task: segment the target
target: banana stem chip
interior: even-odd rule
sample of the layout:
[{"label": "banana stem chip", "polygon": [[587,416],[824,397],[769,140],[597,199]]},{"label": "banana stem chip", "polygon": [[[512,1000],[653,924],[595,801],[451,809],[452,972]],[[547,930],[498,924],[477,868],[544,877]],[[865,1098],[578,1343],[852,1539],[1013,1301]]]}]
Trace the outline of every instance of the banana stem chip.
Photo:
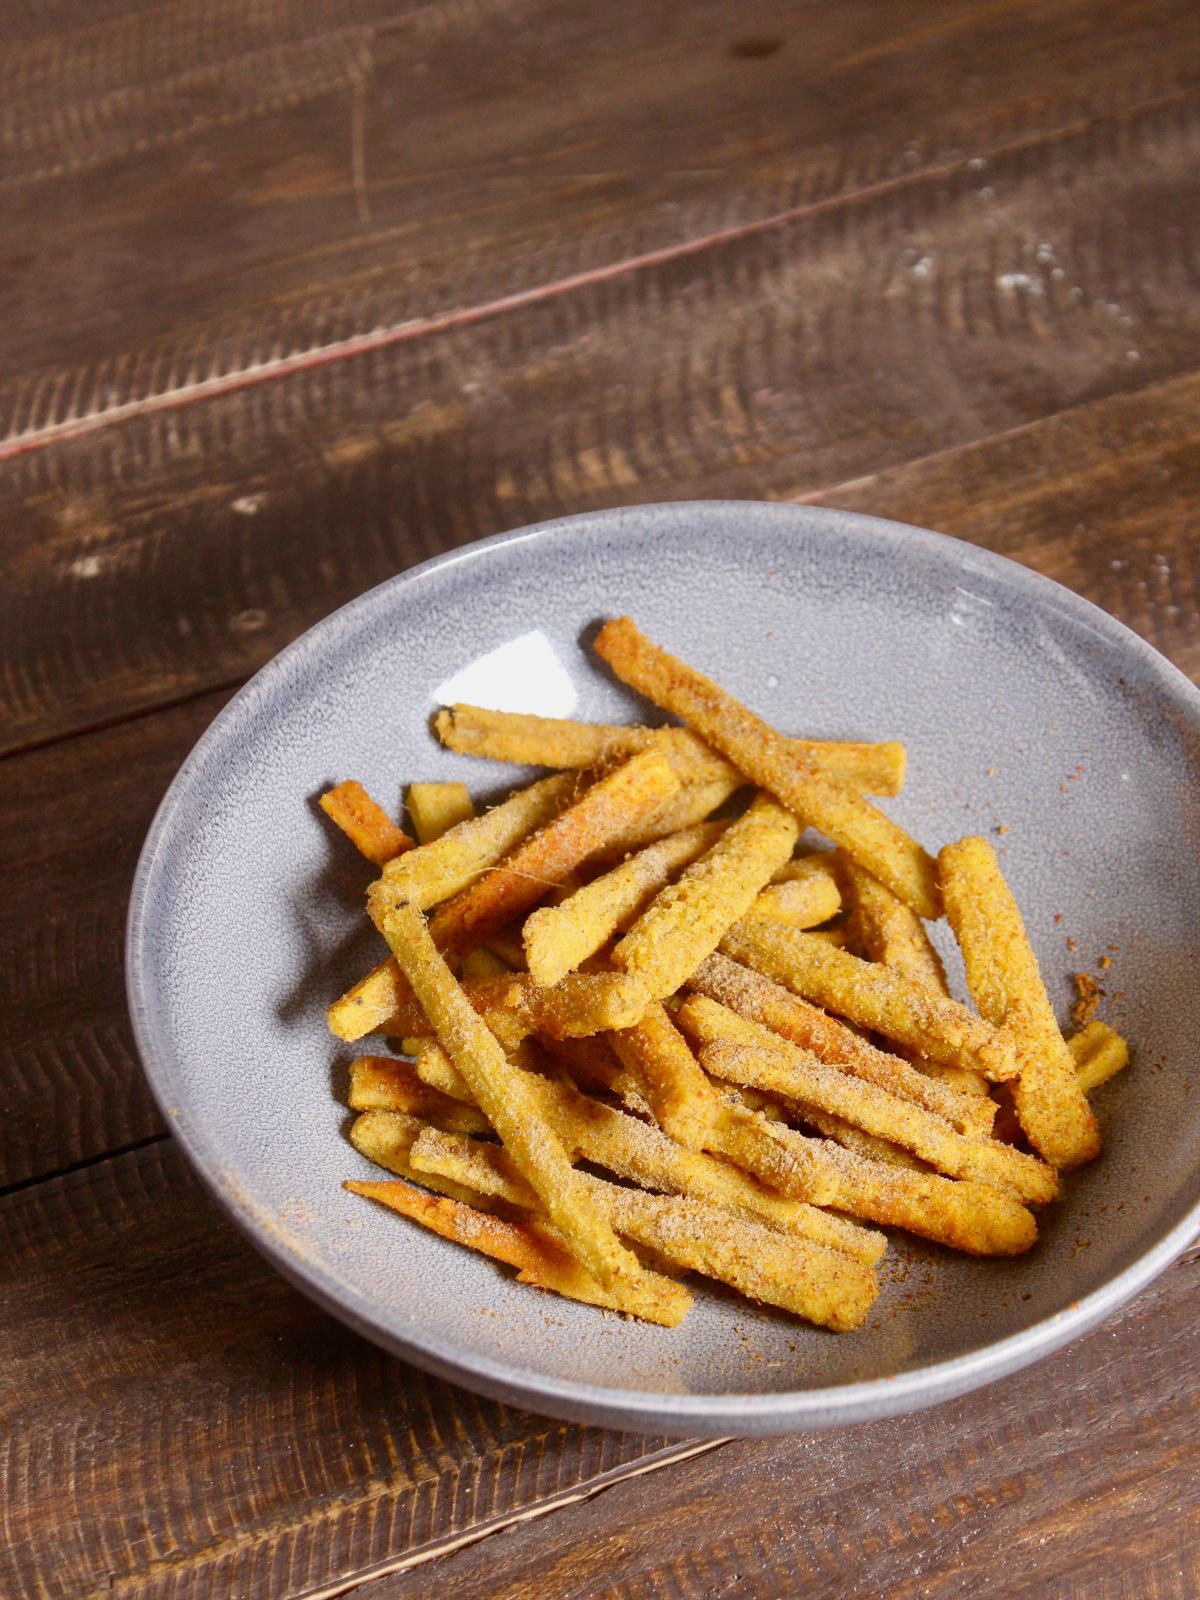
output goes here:
[{"label": "banana stem chip", "polygon": [[322,795],[319,802],[322,809],[349,838],[365,857],[380,867],[413,848],[414,841],[392,821],[378,804],[357,780],[346,780]]},{"label": "banana stem chip", "polygon": [[[670,1328],[680,1325],[693,1300],[685,1287],[654,1273],[660,1288],[656,1302],[629,1293],[630,1286],[622,1280],[607,1290],[597,1283],[546,1228],[533,1222],[514,1222],[492,1216],[472,1205],[429,1194],[403,1181],[349,1182],[344,1186],[351,1192],[376,1201],[448,1239],[517,1269],[520,1281],[604,1308],[625,1312]],[[422,1183],[430,1179],[421,1173]]]},{"label": "banana stem chip", "polygon": [[587,789],[579,799],[527,839],[493,871],[481,877],[437,912],[431,927],[438,947],[460,952],[485,941],[540,900],[618,832],[644,816],[679,788],[678,780],[659,750],[651,748],[639,753]]},{"label": "banana stem chip", "polygon": [[474,819],[476,814],[466,785],[457,781],[445,782],[417,782],[409,785],[406,796],[406,808],[421,845],[431,844],[460,823]]},{"label": "banana stem chip", "polygon": [[[547,1213],[585,1269],[606,1288],[620,1277],[637,1287],[644,1272],[634,1256],[622,1246],[584,1187],[560,1144],[540,1113],[531,1075],[513,1065],[463,993],[438,950],[418,908],[404,904],[396,907],[385,917],[384,932],[393,953],[434,1026],[439,1041],[464,1078],[473,1096],[524,1176],[538,1194]],[[649,1305],[653,1300],[654,1284],[644,1283]]]},{"label": "banana stem chip", "polygon": [[[852,909],[851,921],[857,952],[895,969],[905,977],[948,997],[950,993],[943,964],[922,921],[886,887],[844,856],[839,864],[847,885]],[[914,1064],[922,1071],[968,1093],[981,1097],[988,1095],[987,1080],[980,1073],[927,1060],[914,1052]]]},{"label": "banana stem chip", "polygon": [[[463,979],[462,990],[476,1010],[490,1019],[493,1013],[507,1011],[512,1019],[505,1043],[513,1047],[520,1039],[533,1032],[556,1040],[587,1037],[613,1029],[629,1027],[642,1016],[650,999],[643,983],[625,973],[602,972],[569,974],[553,987],[538,985],[529,974],[509,973],[481,979]],[[434,1030],[416,996],[411,996],[381,1024],[390,1037],[414,1038],[428,1035]]]},{"label": "banana stem chip", "polygon": [[759,890],[790,855],[799,830],[795,818],[769,798],[760,794],[743,817],[732,824],[725,834],[672,884],[662,890],[613,950],[613,962],[645,983],[653,998],[663,998],[674,993],[703,959],[714,951],[723,934],[750,906]]},{"label": "banana stem chip", "polygon": [[[872,1269],[852,1257],[798,1237],[785,1238],[776,1231],[701,1200],[644,1193],[587,1176],[588,1188],[617,1230],[676,1265],[725,1282],[751,1298],[786,1309],[820,1325],[843,1331],[860,1325],[879,1291]],[[430,1128],[425,1130],[413,1145],[412,1158],[417,1170],[475,1184],[496,1197],[519,1206],[536,1205],[536,1197],[499,1149]]]},{"label": "banana stem chip", "polygon": [[1086,1093],[1090,1093],[1128,1065],[1130,1052],[1127,1041],[1103,1021],[1095,1020],[1068,1041],[1068,1046],[1077,1069],[1080,1086]]},{"label": "banana stem chip", "polygon": [[863,960],[802,932],[762,919],[743,919],[722,940],[721,953],[757,970],[807,1000],[817,1002],[853,1022],[944,1063],[980,1071],[992,1081],[1004,1081],[1017,1075],[1017,1061],[1012,1037],[954,1002],[882,965]]},{"label": "banana stem chip", "polygon": [[679,1021],[701,1044],[701,1067],[718,1078],[756,1088],[803,1108],[810,1107],[840,1118],[877,1138],[900,1145],[945,1174],[991,1184],[1034,1204],[1046,1204],[1058,1190],[1053,1168],[999,1141],[964,1138],[945,1120],[881,1088],[826,1065],[810,1053],[703,996],[694,995],[680,1008]]},{"label": "banana stem chip", "polygon": [[948,1120],[958,1131],[969,1136],[984,1137],[990,1133],[995,1110],[992,1101],[961,1092],[918,1071],[902,1058],[883,1052],[827,1014],[761,974],[718,952],[706,960],[689,979],[687,987],[724,1005],[746,1019],[764,1024],[774,1033],[807,1050],[826,1063],[905,1098]]},{"label": "banana stem chip", "polygon": [[599,866],[606,867],[620,863],[632,852],[708,820],[743,784],[739,779],[722,779],[682,785],[678,791],[635,822],[617,831],[609,842],[596,851],[593,860]]},{"label": "banana stem chip", "polygon": [[728,827],[726,823],[700,823],[653,843],[580,888],[556,906],[535,910],[525,921],[523,937],[529,971],[539,984],[553,985],[602,948],[613,935],[640,915],[675,873],[709,849]]},{"label": "banana stem chip", "polygon": [[[606,1168],[617,1176],[655,1190],[698,1197],[741,1212],[874,1264],[882,1256],[886,1242],[882,1236],[823,1211],[808,1201],[794,1175],[805,1167],[804,1159],[782,1151],[770,1173],[790,1186],[788,1193],[773,1193],[730,1164],[682,1147],[660,1130],[581,1094],[565,1085],[538,1079],[535,1087],[544,1117],[572,1156]],[[423,1079],[454,1099],[470,1099],[469,1087],[438,1046],[434,1046],[419,1055],[416,1069]],[[753,1120],[743,1112],[744,1123]]]},{"label": "banana stem chip", "polygon": [[932,857],[865,797],[861,791],[819,767],[812,758],[796,752],[774,729],[716,684],[648,640],[627,616],[604,624],[593,646],[620,679],[663,708],[681,717],[695,733],[722,753],[738,770],[840,846],[889,887],[919,915],[936,920],[942,913]]},{"label": "banana stem chip", "polygon": [[[683,781],[696,782],[733,777],[737,769],[687,729],[592,724],[520,713],[501,712],[459,703],[438,712],[434,720],[435,731],[447,747],[457,752],[505,762],[554,768],[587,768],[629,755],[652,744],[661,747]],[[903,744],[787,739],[785,744],[868,793],[896,795],[903,787],[906,757]]]},{"label": "banana stem chip", "polygon": [[813,854],[787,863],[774,876],[770,884],[760,892],[750,908],[749,915],[769,917],[801,929],[814,928],[838,914],[842,904],[839,884],[828,855]]},{"label": "banana stem chip", "polygon": [[969,837],[942,848],[938,869],[946,900],[948,918],[962,950],[968,986],[981,1014],[1016,1040],[1019,1076],[1013,1090],[1013,1103],[1023,1132],[1036,1150],[1056,1167],[1070,1168],[1092,1159],[1100,1150],[1100,1130],[1080,1084],[1074,1062],[1058,1026],[1019,911],[989,841],[980,837]]}]

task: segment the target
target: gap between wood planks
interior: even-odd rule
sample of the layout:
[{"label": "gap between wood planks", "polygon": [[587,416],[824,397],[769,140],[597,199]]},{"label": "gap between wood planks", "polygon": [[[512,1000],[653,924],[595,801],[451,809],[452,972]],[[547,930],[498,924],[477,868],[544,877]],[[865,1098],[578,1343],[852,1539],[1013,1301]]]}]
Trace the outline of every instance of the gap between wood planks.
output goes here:
[{"label": "gap between wood planks", "polygon": [[[290,1600],[337,1600],[363,1585],[433,1561],[477,1543],[497,1533],[594,1498],[623,1483],[687,1461],[733,1442],[730,1438],[691,1440],[656,1451],[636,1462],[609,1470],[584,1484],[551,1495],[536,1504],[502,1514],[493,1519],[316,1588],[296,1592]],[[266,1542],[281,1529],[256,1530],[248,1539],[233,1538],[181,1560],[169,1558],[150,1562],[140,1571],[110,1577],[105,1594],[134,1596],[163,1571],[189,1568],[197,1573],[222,1555],[230,1545]],[[322,1515],[340,1515],[348,1509],[342,1501],[331,1507],[318,1508],[315,1519],[301,1516],[286,1522],[289,1528],[321,1519]]]},{"label": "gap between wood planks", "polygon": [[0,762],[58,745],[73,739],[85,737],[166,712],[210,695],[235,692],[245,685],[255,673],[240,674],[200,686],[192,690],[123,712],[98,718],[91,722],[40,738],[33,737],[0,752]]},{"label": "gap between wood planks", "polygon": [[170,1137],[170,1130],[165,1128],[160,1131],[67,1164],[61,1167],[13,1182],[0,1188],[0,1200],[49,1182],[127,1155],[161,1142]]},{"label": "gap between wood planks", "polygon": [[298,1594],[293,1600],[336,1600],[363,1585],[428,1563],[478,1543],[494,1535],[574,1505],[590,1501],[616,1486],[712,1452],[734,1441],[730,1437],[708,1440],[690,1441],[668,1448],[629,1466],[616,1468],[587,1484],[549,1497],[543,1501],[435,1542],[330,1585]]},{"label": "gap between wood planks", "polygon": [[301,372],[487,320],[573,293],[580,289],[696,255],[740,239],[751,238],[879,196],[908,190],[959,173],[981,155],[988,159],[1052,145],[1106,123],[1117,123],[1150,110],[1193,99],[1193,89],[1180,88],[1092,117],[1082,117],[1051,130],[1004,142],[836,195],[628,257],[472,306],[451,309],[436,316],[414,319],[179,386],[142,399],[121,403],[83,417],[70,418],[13,437],[0,446],[0,462],[137,417],[170,411]]}]

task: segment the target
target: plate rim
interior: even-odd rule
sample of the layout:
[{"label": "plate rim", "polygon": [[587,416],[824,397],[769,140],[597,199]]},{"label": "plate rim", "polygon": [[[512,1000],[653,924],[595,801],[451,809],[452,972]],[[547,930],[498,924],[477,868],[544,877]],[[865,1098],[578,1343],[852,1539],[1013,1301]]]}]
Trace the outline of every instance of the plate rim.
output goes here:
[{"label": "plate rim", "polygon": [[714,1394],[625,1389],[565,1379],[424,1335],[419,1328],[401,1332],[372,1314],[369,1298],[322,1263],[290,1254],[264,1228],[201,1131],[171,1109],[170,1085],[178,1064],[159,1057],[143,953],[156,869],[173,817],[209,756],[255,710],[274,682],[319,648],[326,629],[346,630],[394,591],[442,569],[470,562],[498,548],[536,542],[602,523],[611,534],[629,538],[643,514],[676,513],[708,518],[748,516],[787,524],[797,518],[861,533],[895,548],[925,546],[1008,584],[1134,657],[1180,707],[1200,735],[1200,687],[1134,630],[1067,586],[997,552],[920,526],[826,505],[749,500],[652,501],[572,514],[471,541],[392,575],[319,619],[262,665],[220,710],[187,754],[160,802],[140,851],[131,889],[124,944],[126,994],[138,1058],[164,1122],[203,1185],[253,1245],[281,1275],[337,1319],[397,1356],[473,1391],[564,1419],[638,1430],[694,1435],[773,1434],[880,1418],[940,1403],[1010,1374],[1076,1339],[1117,1310],[1169,1266],[1200,1232],[1200,1194],[1177,1223],[1120,1272],[1065,1309],[975,1350],[899,1373],[817,1388]]}]

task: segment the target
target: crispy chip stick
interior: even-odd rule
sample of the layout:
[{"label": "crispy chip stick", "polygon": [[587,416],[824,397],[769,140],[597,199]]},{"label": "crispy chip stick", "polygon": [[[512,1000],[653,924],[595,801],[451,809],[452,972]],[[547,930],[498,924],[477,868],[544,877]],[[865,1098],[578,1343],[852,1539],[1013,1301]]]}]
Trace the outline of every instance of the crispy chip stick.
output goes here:
[{"label": "crispy chip stick", "polygon": [[623,1065],[638,1077],[655,1118],[668,1135],[689,1149],[704,1150],[713,1125],[723,1114],[719,1095],[695,1059],[685,1037],[677,1030],[660,1001],[651,1003],[636,1026],[610,1034],[610,1043]]},{"label": "crispy chip stick", "polygon": [[[758,1118],[785,1157],[794,1156],[822,1171],[822,1180],[833,1196],[828,1203],[853,1216],[896,1227],[974,1255],[1020,1255],[1036,1242],[1037,1232],[1033,1214],[1014,1197],[985,1185],[948,1178],[938,1173],[907,1169],[844,1149],[828,1138],[815,1138],[790,1127],[782,1120],[767,1119],[743,1103],[742,1116]],[[728,1090],[728,1101],[732,1108],[745,1096],[758,1100],[753,1091]]]},{"label": "crispy chip stick", "polygon": [[[1044,1205],[1058,1192],[1053,1169],[997,1140],[966,1140],[936,1118],[871,1086],[848,1079],[832,1089],[828,1079],[817,1083],[796,1063],[797,1048],[779,1041],[773,1046],[726,1040],[703,1046],[700,1057],[703,1069],[727,1081],[759,1089],[795,1104],[800,1117],[818,1127],[826,1114],[871,1135],[874,1140],[903,1147],[948,1176],[986,1184],[1017,1196],[1028,1205]],[[858,1146],[878,1160],[879,1152],[871,1146]],[[823,1073],[838,1077],[835,1069],[823,1068]],[[829,1110],[829,1102],[841,1109]]]},{"label": "crispy chip stick", "polygon": [[540,1112],[530,1076],[512,1064],[462,992],[433,941],[422,914],[414,906],[400,905],[388,913],[384,923],[385,937],[435,1029],[440,1042],[465,1078],[473,1097],[540,1198],[549,1217],[591,1275],[607,1287],[620,1277],[645,1289],[648,1309],[653,1307],[654,1285],[645,1278],[639,1262],[619,1241],[593,1201]]},{"label": "crispy chip stick", "polygon": [[809,1107],[804,1107],[799,1119],[826,1139],[834,1140],[848,1150],[876,1162],[923,1171],[930,1170],[926,1164],[898,1145],[870,1134],[843,1119]]},{"label": "crispy chip stick", "polygon": [[850,891],[857,940],[870,960],[889,965],[911,980],[948,995],[949,991],[942,963],[921,920],[888,888],[843,853],[838,864]]},{"label": "crispy chip stick", "polygon": [[424,910],[452,897],[471,885],[480,875],[513,851],[531,833],[543,827],[577,797],[584,779],[577,773],[560,773],[534,783],[478,817],[464,820],[434,841],[421,846],[385,868],[379,891],[385,904],[407,901]]},{"label": "crispy chip stick", "polygon": [[1054,1171],[1034,1158],[996,1141],[964,1138],[945,1120],[870,1083],[852,1077],[819,1061],[815,1056],[706,997],[694,994],[679,1010],[679,1023],[701,1043],[700,1065],[715,1076],[787,1099],[801,1108],[811,1107],[842,1119],[877,1138],[898,1144],[950,1176],[970,1179],[1009,1190],[1032,1204],[1046,1204],[1058,1191]]},{"label": "crispy chip stick", "polygon": [[468,980],[504,977],[511,975],[514,969],[491,947],[478,947],[463,958],[461,969],[463,978]]},{"label": "crispy chip stick", "polygon": [[[526,788],[478,818],[461,823],[434,842],[411,849],[385,867],[384,877],[368,890],[368,909],[379,928],[389,905],[407,898],[423,910],[458,892],[513,848],[531,829],[536,828],[568,804],[580,781],[577,773],[558,774]],[[338,1037],[351,1042],[380,1027],[412,994],[391,957],[373,969],[327,1009],[328,1028]]]},{"label": "crispy chip stick", "polygon": [[[553,1039],[580,1038],[631,1025],[640,1018],[649,1000],[644,986],[626,973],[572,973],[549,989],[536,984],[530,975],[515,973],[484,979],[465,979],[461,988],[476,1010],[490,1020],[493,1012],[508,1011],[522,1031],[504,1041],[511,1048],[524,1036],[535,1032]],[[391,1037],[414,1038],[427,1036],[434,1030],[415,996],[409,997],[382,1025]]]},{"label": "crispy chip stick", "polygon": [[771,883],[759,893],[749,910],[749,915],[770,917],[795,927],[805,929],[813,928],[837,914],[841,907],[841,896],[836,876],[830,864],[828,855],[810,855],[787,863],[775,875]]},{"label": "crispy chip stick", "polygon": [[[853,910],[851,921],[858,951],[869,959],[890,966],[908,978],[947,996],[951,995],[941,960],[921,920],[886,887],[844,855],[839,864],[846,881]],[[948,1066],[913,1056],[920,1070],[979,1098],[988,1095],[987,1081],[982,1074],[959,1067]]]},{"label": "crispy chip stick", "polygon": [[460,951],[484,942],[542,898],[614,834],[647,813],[678,789],[678,780],[659,750],[648,748],[592,785],[579,799],[519,846],[505,861],[439,910],[431,927],[439,948]]},{"label": "crispy chip stick", "polygon": [[[647,1306],[644,1296],[631,1297],[623,1280],[607,1291],[594,1281],[551,1234],[534,1222],[508,1222],[457,1200],[429,1195],[407,1183],[394,1181],[370,1183],[348,1182],[345,1186],[349,1191],[374,1200],[420,1223],[431,1231],[517,1269],[520,1281],[604,1308],[626,1312],[671,1328],[679,1325],[693,1301],[688,1290],[655,1273],[660,1289],[658,1302]],[[429,1177],[421,1173],[421,1181],[429,1183]]]},{"label": "crispy chip stick", "polygon": [[1100,1151],[1100,1130],[1081,1086],[1073,1059],[1062,1037],[1018,909],[988,840],[971,836],[943,848],[938,866],[950,923],[962,949],[968,986],[982,1015],[1011,1034],[1017,1044],[1019,1077],[1013,1092],[1014,1106],[1024,1133],[1035,1149],[1056,1167],[1073,1167],[1093,1158]]},{"label": "crispy chip stick", "polygon": [[806,999],[814,1001],[852,1021],[945,1064],[978,1070],[994,1082],[1015,1077],[1017,1063],[1013,1038],[954,1002],[880,964],[863,961],[806,933],[763,919],[743,919],[722,940],[721,952],[757,970]]},{"label": "crispy chip stick", "polygon": [[682,785],[677,792],[638,820],[615,833],[610,841],[594,853],[593,863],[605,867],[618,864],[630,854],[662,839],[704,822],[744,784],[739,780],[724,780]]},{"label": "crispy chip stick", "polygon": [[322,809],[349,838],[364,856],[378,866],[383,866],[389,861],[413,848],[413,840],[390,819],[357,780],[346,780],[322,795],[319,802]]},{"label": "crispy chip stick", "polygon": [[597,877],[556,906],[535,910],[525,921],[523,936],[529,971],[538,983],[551,986],[596,952],[616,933],[643,912],[655,895],[675,873],[709,849],[728,827],[726,823],[701,823],[651,844],[613,869]]},{"label": "crispy chip stick", "polygon": [[[621,1188],[596,1177],[586,1178],[589,1187],[618,1230],[680,1266],[727,1283],[755,1299],[787,1309],[821,1325],[843,1331],[860,1325],[879,1290],[870,1268],[851,1257],[796,1237],[786,1240],[777,1232],[703,1201]],[[412,1146],[416,1168],[455,1180],[468,1179],[488,1193],[513,1204],[526,1207],[537,1200],[500,1149],[427,1128]]]},{"label": "crispy chip stick", "polygon": [[412,1145],[427,1124],[424,1120],[397,1110],[374,1108],[357,1117],[349,1130],[349,1137],[355,1148],[368,1159],[402,1177],[422,1183],[456,1200],[491,1211],[495,1204],[490,1197],[449,1179],[433,1179],[413,1168],[410,1159]]},{"label": "crispy chip stick", "polygon": [[[874,1264],[887,1248],[883,1236],[823,1211],[806,1200],[813,1189],[803,1181],[803,1172],[813,1164],[804,1151],[787,1151],[771,1140],[765,1141],[777,1154],[767,1173],[785,1193],[774,1194],[724,1162],[684,1149],[660,1130],[584,1096],[565,1085],[536,1080],[542,1111],[565,1146],[579,1159],[588,1160],[644,1187],[697,1196],[736,1209]],[[420,1054],[416,1068],[424,1080],[452,1098],[471,1100],[468,1086],[438,1046]],[[738,1133],[756,1121],[750,1113],[730,1116],[730,1146],[736,1146]]]},{"label": "crispy chip stick", "polygon": [[[776,1231],[692,1198],[655,1196],[606,1184],[614,1223],[626,1235],[678,1265],[726,1283],[752,1299],[784,1308],[818,1325],[845,1332],[861,1325],[878,1295],[878,1284],[871,1267],[842,1252],[797,1236],[785,1238]],[[598,1188],[603,1180],[589,1179]]]},{"label": "crispy chip stick", "polygon": [[[638,1015],[648,999],[643,985],[625,974],[570,974],[552,989],[538,987],[527,974],[512,972],[491,953],[476,950],[464,959],[464,967],[481,965],[479,957],[493,957],[484,964],[495,975],[489,979],[471,977],[465,984],[466,992],[481,1013],[507,1006],[524,1023],[526,1033],[535,1031],[556,1039],[583,1037],[617,1027],[628,1026]],[[330,1031],[350,1043],[375,1030],[394,1038],[409,1039],[428,1035],[430,1025],[395,963],[389,959],[343,996],[328,1012]]]},{"label": "crispy chip stick", "polygon": [[[519,713],[498,712],[461,703],[438,711],[433,725],[445,745],[456,752],[520,764],[558,768],[593,767],[658,743],[682,779],[693,782],[733,776],[735,768],[686,729],[592,724]],[[906,759],[904,746],[896,742],[877,744],[791,739],[784,743],[868,793],[896,795],[903,787]]]},{"label": "crispy chip stick", "polygon": [[663,1132],[572,1091],[567,1086],[546,1084],[541,1090],[543,1111],[566,1147],[578,1157],[601,1166],[644,1187],[693,1196],[764,1218],[791,1231],[824,1240],[828,1235],[824,1217],[811,1204],[770,1194],[742,1173],[707,1155],[683,1149]]},{"label": "crispy chip stick", "polygon": [[703,959],[715,949],[724,932],[746,911],[757,893],[790,854],[799,830],[795,818],[767,797],[759,795],[744,816],[733,823],[715,845],[683,872],[675,883],[662,890],[613,951],[613,962],[644,982],[654,998],[663,998],[673,993]]},{"label": "crispy chip stick", "polygon": [[830,1202],[841,1210],[883,1225],[896,1226],[933,1241],[978,1256],[1011,1256],[1026,1252],[1038,1239],[1034,1215],[1013,1196],[988,1186],[889,1165],[857,1155],[826,1139],[815,1140],[778,1124],[770,1124],[772,1134],[785,1148],[806,1147],[812,1159],[819,1161],[836,1197]]},{"label": "crispy chip stick", "polygon": [[763,975],[718,952],[706,960],[688,980],[688,987],[730,1008],[741,1016],[760,1023],[829,1064],[901,1096],[948,1120],[958,1131],[969,1136],[984,1137],[990,1133],[995,1109],[991,1100],[965,1094],[914,1069],[907,1061],[878,1049],[817,1008],[795,996]]},{"label": "crispy chip stick", "polygon": [[485,1116],[474,1106],[465,1105],[441,1093],[421,1080],[412,1062],[368,1055],[350,1063],[349,1107],[357,1111],[385,1110],[404,1113],[413,1118],[421,1118],[453,1131],[471,1134],[489,1134],[492,1130]]},{"label": "crispy chip stick", "polygon": [[627,617],[605,623],[593,646],[618,676],[662,708],[682,717],[697,734],[727,757],[737,768],[805,821],[833,839],[920,915],[936,919],[942,911],[932,859],[923,848],[862,795],[861,791],[818,767],[811,758],[796,753],[776,731],[720,687],[649,641]]},{"label": "crispy chip stick", "polygon": [[455,782],[419,782],[408,785],[406,807],[421,846],[430,844],[461,823],[475,818],[475,810],[465,783]]},{"label": "crispy chip stick", "polygon": [[638,1076],[656,1121],[674,1140],[690,1149],[705,1150],[724,1157],[780,1193],[818,1205],[827,1203],[833,1190],[801,1150],[785,1151],[762,1125],[762,1118],[730,1104],[699,1065],[684,1038],[660,1004],[654,1004],[636,1027],[610,1035],[613,1047],[626,1067]]},{"label": "crispy chip stick", "polygon": [[1129,1048],[1126,1040],[1108,1025],[1098,1020],[1091,1023],[1068,1041],[1068,1047],[1076,1065],[1080,1086],[1086,1094],[1091,1092],[1127,1066],[1129,1059]]}]

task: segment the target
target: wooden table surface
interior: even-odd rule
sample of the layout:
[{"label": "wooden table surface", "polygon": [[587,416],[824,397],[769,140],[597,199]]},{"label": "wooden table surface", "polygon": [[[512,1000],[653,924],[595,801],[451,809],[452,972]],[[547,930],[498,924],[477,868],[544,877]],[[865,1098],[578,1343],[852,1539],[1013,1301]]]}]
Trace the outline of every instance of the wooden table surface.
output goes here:
[{"label": "wooden table surface", "polygon": [[1199,676],[1200,310],[1200,39],[1195,0],[593,0],[0,0],[0,882],[0,1272],[0,1593],[7,1597],[400,1597],[1017,1596],[1193,1600],[1200,1591],[1200,1253],[1193,1252],[1102,1328],[1033,1369],[921,1416],[771,1442],[680,1443],[563,1425],[477,1399],[381,1353],[315,1309],[265,1266],[202,1194],[152,1106],[132,1045],[122,987],[122,923],[138,845],[174,769],[234,688],[298,632],[358,592],[436,551],[529,521],[603,505],[695,496],[817,500],[926,524],[1017,558],[1098,602]]}]

